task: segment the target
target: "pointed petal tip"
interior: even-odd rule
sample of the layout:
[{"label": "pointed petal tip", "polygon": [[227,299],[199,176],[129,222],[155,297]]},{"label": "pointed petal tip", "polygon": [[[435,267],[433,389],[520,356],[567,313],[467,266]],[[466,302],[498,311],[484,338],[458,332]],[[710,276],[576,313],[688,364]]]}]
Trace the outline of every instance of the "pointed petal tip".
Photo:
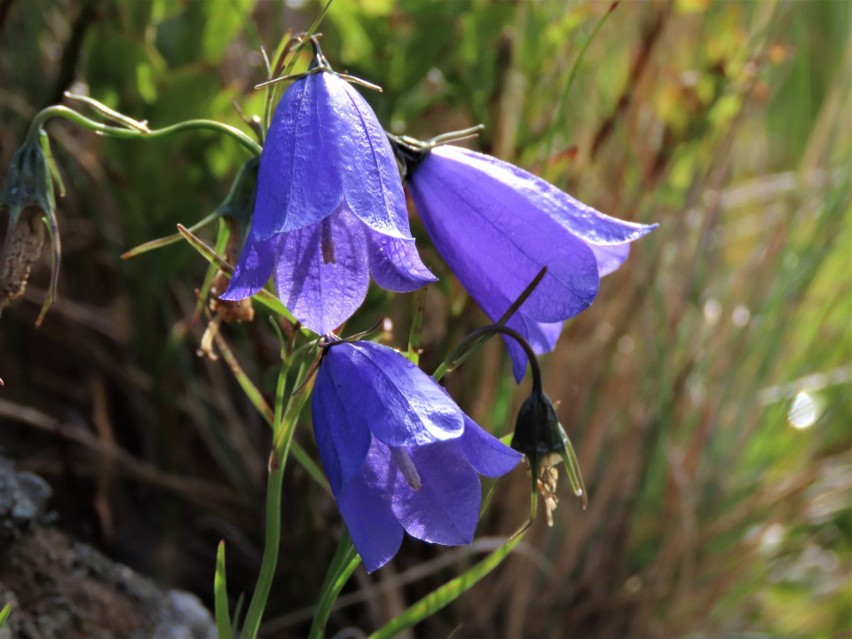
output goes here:
[{"label": "pointed petal tip", "polygon": [[415,240],[401,240],[374,233],[370,235],[369,248],[369,255],[371,275],[378,285],[387,290],[400,293],[410,292],[430,283],[438,281],[437,277],[424,265],[415,246]]},{"label": "pointed petal tip", "polygon": [[478,425],[469,416],[465,415],[465,432],[461,441],[463,451],[468,461],[477,473],[484,476],[494,478],[504,475],[514,469],[523,458],[522,454],[506,445]]}]

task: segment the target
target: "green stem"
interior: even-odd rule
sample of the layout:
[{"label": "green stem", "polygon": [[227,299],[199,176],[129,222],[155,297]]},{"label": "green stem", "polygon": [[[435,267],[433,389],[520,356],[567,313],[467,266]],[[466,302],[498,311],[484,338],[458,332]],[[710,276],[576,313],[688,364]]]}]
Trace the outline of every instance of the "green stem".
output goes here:
[{"label": "green stem", "polygon": [[56,105],[44,109],[37,114],[31,124],[28,136],[35,136],[43,128],[47,121],[55,117],[62,117],[84,128],[109,137],[124,139],[161,139],[180,132],[196,130],[209,130],[230,135],[244,147],[255,155],[260,155],[262,147],[246,134],[232,126],[214,120],[202,119],[195,119],[183,121],[160,129],[140,130],[113,126],[94,121],[77,112],[64,106]]},{"label": "green stem", "polygon": [[[478,339],[474,344],[464,343],[460,345],[441,363],[432,376],[436,381],[440,381],[446,373],[457,367],[468,357],[474,353],[486,343],[493,334],[486,334]],[[525,302],[534,291],[548,271],[545,265],[537,274],[530,283],[499,319],[494,326],[503,326]]]},{"label": "green stem", "polygon": [[595,25],[590,36],[586,40],[582,46],[572,66],[564,86],[559,96],[556,107],[553,112],[555,114],[547,133],[547,142],[545,158],[545,163],[549,160],[552,154],[555,131],[557,122],[562,123],[563,119],[564,107],[579,68],[589,47],[596,37],[604,24],[615,9],[618,4],[618,0],[612,3],[608,9]]},{"label": "green stem", "polygon": [[[283,410],[283,380],[286,375],[286,363],[282,368],[279,378],[273,424],[274,441],[269,463],[269,475],[267,487],[266,512],[266,522],[263,554],[258,578],[247,613],[240,639],[254,639],[257,635],[276,571],[280,546],[280,527],[282,492],[282,483],[286,462],[296,425],[310,393],[301,393],[290,396],[286,406]],[[300,380],[304,377],[307,366],[303,361],[297,379]]]},{"label": "green stem", "polygon": [[253,593],[241,635],[241,639],[255,639],[257,635],[276,570],[280,546],[282,485],[285,466],[277,451],[273,451],[270,456],[268,468],[269,472],[267,486],[265,535],[262,561],[255,589]]},{"label": "green stem", "polygon": [[322,639],[325,635],[325,631],[329,616],[340,592],[356,568],[361,563],[361,559],[354,547],[348,532],[344,532],[326,575],[313,621],[309,632],[308,639]]}]

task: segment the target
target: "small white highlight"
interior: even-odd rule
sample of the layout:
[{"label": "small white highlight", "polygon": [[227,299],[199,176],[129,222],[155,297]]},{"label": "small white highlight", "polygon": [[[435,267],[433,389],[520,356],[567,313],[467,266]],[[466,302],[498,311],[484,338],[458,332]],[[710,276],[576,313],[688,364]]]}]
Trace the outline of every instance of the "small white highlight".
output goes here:
[{"label": "small white highlight", "polygon": [[788,420],[791,426],[798,430],[804,430],[814,425],[819,418],[820,410],[818,404],[811,395],[804,391],[800,391],[794,398],[788,412]]},{"label": "small white highlight", "polygon": [[703,308],[703,313],[705,321],[709,326],[714,326],[720,318],[722,310],[720,302],[714,298],[710,298],[705,301]]},{"label": "small white highlight", "polygon": [[746,326],[750,320],[751,316],[749,309],[742,305],[738,305],[734,310],[732,314],[732,321],[735,326],[740,327]]}]

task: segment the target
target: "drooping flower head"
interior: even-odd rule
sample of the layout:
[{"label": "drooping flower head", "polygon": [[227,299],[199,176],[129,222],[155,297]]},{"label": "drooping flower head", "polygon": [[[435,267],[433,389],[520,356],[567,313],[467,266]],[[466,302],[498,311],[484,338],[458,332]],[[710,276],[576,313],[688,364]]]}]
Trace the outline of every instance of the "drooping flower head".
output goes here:
[{"label": "drooping flower head", "polygon": [[[597,295],[600,277],[615,271],[629,254],[629,243],[651,231],[657,225],[643,225],[611,218],[582,203],[547,182],[515,166],[495,158],[455,146],[433,146],[428,144],[403,150],[408,154],[408,183],[414,202],[434,245],[468,292],[493,321],[497,321],[545,265],[548,272],[528,299],[506,324],[520,332],[539,354],[553,351],[564,321],[586,309]],[[513,340],[507,340],[516,379],[522,378],[527,356]]]},{"label": "drooping flower head", "polygon": [[478,474],[494,478],[508,472],[518,464],[522,456],[489,434],[470,419],[435,381],[398,352],[373,342],[340,342],[327,347],[314,386],[312,401],[313,427],[323,466],[354,544],[370,573],[392,559],[401,544],[404,531],[416,538],[435,544],[458,545],[471,543],[479,515],[481,492]]},{"label": "drooping flower head", "polygon": [[50,165],[49,144],[46,134],[41,130],[31,134],[13,156],[0,193],[0,220],[7,215],[5,239],[0,249],[0,313],[7,304],[23,295],[33,263],[38,259],[44,243],[45,233],[49,234],[52,250],[52,267],[50,288],[35,324],[40,324],[55,295],[58,280],[61,249],[55,210],[55,199]]},{"label": "drooping flower head", "polygon": [[382,128],[370,106],[351,84],[332,71],[315,42],[315,59],[309,72],[288,87],[277,107],[263,147],[252,226],[229,287],[221,298],[238,301],[257,292],[273,274],[278,296],[298,320],[316,333],[326,334],[351,316],[363,302],[371,275],[380,287],[397,292],[408,292],[436,279],[421,262],[409,229],[405,199],[393,152]]}]

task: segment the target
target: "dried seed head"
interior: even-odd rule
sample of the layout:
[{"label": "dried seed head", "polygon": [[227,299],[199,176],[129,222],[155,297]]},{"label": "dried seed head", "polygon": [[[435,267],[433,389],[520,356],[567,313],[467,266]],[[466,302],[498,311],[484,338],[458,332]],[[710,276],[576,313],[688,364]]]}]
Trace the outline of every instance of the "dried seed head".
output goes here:
[{"label": "dried seed head", "polygon": [[42,221],[42,212],[34,207],[30,207],[22,212],[14,226],[9,229],[0,254],[0,311],[11,302],[23,295],[33,264],[40,256],[45,238],[45,226]]},{"label": "dried seed head", "polygon": [[38,139],[28,139],[12,158],[0,195],[0,217],[7,216],[7,230],[0,252],[0,311],[12,301],[22,296],[25,290],[32,266],[40,256],[44,243],[46,230],[50,233],[53,252],[53,269],[50,288],[37,324],[41,321],[45,311],[54,297],[58,273],[60,248],[54,210],[55,204],[49,160]]}]

